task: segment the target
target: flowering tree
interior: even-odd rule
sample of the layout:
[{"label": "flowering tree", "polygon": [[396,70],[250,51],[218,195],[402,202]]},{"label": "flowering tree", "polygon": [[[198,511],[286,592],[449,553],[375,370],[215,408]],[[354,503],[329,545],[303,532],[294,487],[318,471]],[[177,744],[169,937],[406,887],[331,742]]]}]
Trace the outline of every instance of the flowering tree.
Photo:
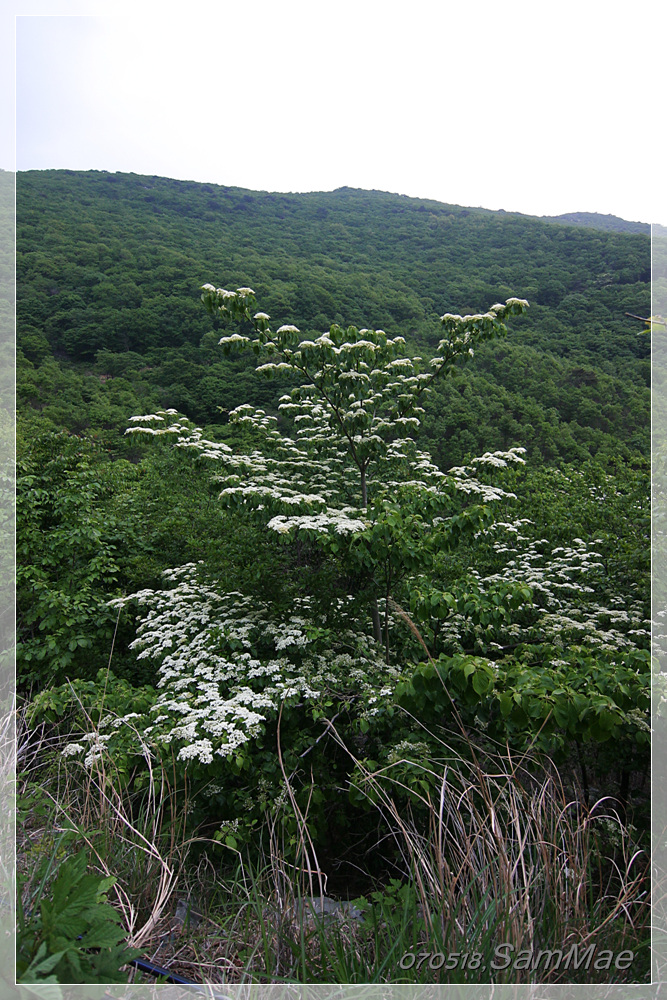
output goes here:
[{"label": "flowering tree", "polygon": [[[503,491],[483,484],[465,468],[442,473],[412,439],[424,409],[418,404],[436,379],[449,376],[457,365],[473,355],[474,345],[507,334],[504,320],[527,309],[527,301],[513,298],[483,314],[464,316],[445,314],[441,319],[445,334],[438,344],[438,353],[422,370],[421,359],[406,357],[403,337],[390,338],[381,330],[333,327],[315,340],[301,340],[298,328],[285,324],[273,332],[268,314],[257,311],[253,290],[244,287],[233,292],[204,285],[201,297],[210,312],[226,315],[251,328],[251,336],[235,333],[219,341],[226,351],[236,346],[250,347],[264,361],[257,369],[265,373],[288,372],[302,382],[280,401],[280,416],[293,427],[293,437],[279,433],[276,418],[245,404],[231,413],[231,421],[251,426],[263,436],[262,449],[238,456],[227,446],[203,440],[201,431],[182,421],[163,426],[166,413],[137,418],[132,432],[177,434],[179,447],[192,448],[223,465],[221,500],[229,506],[239,505],[259,511],[270,529],[288,537],[307,538],[338,558],[355,576],[367,579],[374,639],[381,641],[382,633],[377,597],[385,597],[384,639],[388,659],[389,596],[404,574],[429,564],[435,552],[454,544],[462,533],[477,530],[492,519],[486,502],[502,497]],[[523,462],[520,448],[480,459],[490,463]],[[468,494],[479,502],[453,514],[452,495],[458,491]]]},{"label": "flowering tree", "polygon": [[[304,340],[291,324],[272,332],[269,316],[259,311],[250,288],[230,292],[208,285],[201,296],[208,308],[238,321],[241,331],[221,337],[222,348],[248,347],[258,356],[260,372],[287,372],[299,383],[281,399],[277,418],[246,403],[230,414],[231,423],[246,431],[240,446],[207,440],[201,429],[172,409],[133,418],[128,433],[167,438],[215,468],[222,503],[233,512],[244,510],[284,542],[305,542],[323,554],[339,574],[324,606],[303,591],[288,610],[210,580],[204,567],[189,565],[166,573],[165,588],[133,594],[115,603],[136,602],[143,615],[134,649],[156,662],[159,692],[149,712],[137,719],[135,709],[100,723],[98,732],[70,749],[89,758],[120,740],[129,729],[175,755],[198,785],[206,810],[245,824],[277,790],[275,748],[279,728],[288,774],[302,773],[304,801],[326,805],[325,787],[337,792],[349,782],[349,762],[324,735],[322,720],[345,726],[351,739],[370,732],[377,754],[406,734],[410,726],[396,706],[436,728],[450,710],[453,696],[467,725],[523,747],[540,737],[546,750],[582,741],[619,739],[645,757],[647,700],[645,635],[638,608],[602,607],[595,598],[602,569],[595,544],[578,539],[561,547],[529,535],[530,519],[495,520],[493,503],[515,497],[487,480],[523,464],[521,447],[486,455],[443,473],[415,441],[423,397],[434,383],[472,355],[473,345],[506,333],[505,320],[524,311],[528,303],[513,298],[482,315],[441,317],[445,333],[431,362],[405,356],[404,341],[379,331],[335,326],[314,340]],[[433,655],[425,664],[423,647],[391,600],[394,596],[410,611]],[[309,782],[304,757],[318,787]]]},{"label": "flowering tree", "polygon": [[252,324],[254,337],[235,334],[221,338],[220,343],[227,351],[236,344],[249,345],[257,355],[271,358],[257,369],[266,372],[287,371],[300,377],[304,383],[281,401],[281,409],[292,414],[295,420],[315,425],[301,433],[301,437],[318,443],[331,442],[341,445],[359,474],[359,500],[362,507],[367,506],[369,473],[389,452],[390,442],[408,437],[419,425],[419,399],[436,379],[452,372],[456,363],[473,356],[475,344],[507,334],[504,318],[522,313],[529,305],[525,300],[511,298],[504,304],[494,304],[487,313],[464,316],[446,314],[440,318],[446,334],[438,344],[438,355],[431,360],[426,371],[420,372],[417,366],[421,359],[404,357],[404,337],[388,338],[384,331],[341,327],[336,324],[315,340],[299,340],[300,332],[294,325],[282,325],[274,334],[268,314],[255,311],[254,291],[244,287],[232,292],[209,285],[203,285],[202,300],[209,311]]}]

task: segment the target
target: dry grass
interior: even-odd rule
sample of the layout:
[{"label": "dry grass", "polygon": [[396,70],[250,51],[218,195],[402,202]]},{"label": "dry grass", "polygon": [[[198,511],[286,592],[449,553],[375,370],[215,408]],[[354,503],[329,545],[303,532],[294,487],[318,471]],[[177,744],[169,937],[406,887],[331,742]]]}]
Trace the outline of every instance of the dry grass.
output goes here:
[{"label": "dry grass", "polygon": [[[526,757],[515,759],[510,751],[463,756],[442,745],[449,761],[444,765],[401,761],[397,765],[411,764],[416,774],[427,778],[435,794],[425,794],[418,784],[394,778],[389,767],[372,773],[359,761],[355,762],[364,787],[383,815],[404,862],[404,878],[414,881],[427,926],[424,942],[439,940],[446,952],[477,950],[488,956],[499,942],[512,942],[516,951],[567,948],[572,944],[636,949],[648,936],[650,871],[648,856],[635,844],[612,799],[602,799],[589,810],[568,798],[556,771],[547,761]],[[406,808],[406,797],[415,804]]]},{"label": "dry grass", "polygon": [[[589,947],[636,951],[647,941],[649,914],[649,860],[634,844],[610,800],[602,800],[589,810],[569,799],[555,769],[535,758],[514,758],[510,751],[464,757],[445,746],[448,763],[422,762],[417,766],[438,794],[419,794],[385,769],[371,773],[355,762],[372,802],[380,811],[403,864],[402,886],[408,893],[376,895],[363,923],[350,919],[323,921],[312,916],[304,900],[326,891],[326,874],[319,869],[307,828],[307,816],[298,811],[300,837],[295,860],[288,862],[280,818],[267,819],[268,851],[251,869],[239,855],[237,868],[224,879],[203,859],[197,880],[187,882],[194,899],[208,900],[208,915],[197,927],[156,929],[154,959],[195,980],[220,983],[339,982],[485,982],[490,973],[401,970],[400,959],[405,952],[481,952],[487,967],[498,943],[511,942],[516,952]],[[497,982],[571,982],[577,979],[576,971],[542,968],[494,974]],[[578,973],[583,982],[595,981],[591,969]],[[628,981],[644,978],[641,970],[631,970]],[[600,972],[600,982],[609,981],[610,972]]]},{"label": "dry grass", "polygon": [[117,878],[110,895],[122,916],[129,946],[142,948],[162,919],[177,886],[189,847],[176,806],[176,795],[162,767],[157,767],[147,747],[143,748],[142,768],[148,778],[140,795],[130,793],[127,781],[117,772],[109,756],[103,754],[89,769],[60,753],[67,740],[46,725],[30,731],[24,715],[19,719],[17,749],[18,795],[25,817],[17,835],[17,870],[23,877],[24,908],[29,911],[38,895],[46,890],[64,854],[85,845],[99,874]]}]

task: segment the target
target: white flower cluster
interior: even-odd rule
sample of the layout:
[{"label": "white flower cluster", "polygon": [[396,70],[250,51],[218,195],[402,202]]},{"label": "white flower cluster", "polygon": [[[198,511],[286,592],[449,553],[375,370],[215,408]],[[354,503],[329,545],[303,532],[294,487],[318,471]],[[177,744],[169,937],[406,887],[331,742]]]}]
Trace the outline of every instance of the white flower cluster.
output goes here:
[{"label": "white flower cluster", "polygon": [[424,767],[428,768],[431,756],[428,744],[423,741],[406,739],[401,741],[390,748],[385,753],[386,758],[389,763],[405,763],[414,764],[418,762],[422,763]]},{"label": "white flower cluster", "polygon": [[521,532],[529,520],[522,519],[512,523],[496,522],[490,530],[498,535],[505,534],[494,543],[495,552],[512,556],[501,572],[485,578],[484,583],[507,582],[521,582],[529,586],[541,605],[537,625],[547,639],[564,644],[567,640],[606,651],[620,650],[643,644],[650,637],[650,624],[643,616],[640,602],[618,598],[605,607],[595,600],[595,581],[604,567],[595,546],[599,539],[588,543],[577,537],[569,545],[553,547],[544,539],[529,541]]},{"label": "white flower cluster", "polygon": [[328,534],[332,528],[336,534],[343,535],[352,534],[365,530],[370,523],[359,518],[352,518],[344,511],[328,510],[319,514],[310,516],[306,515],[288,517],[284,515],[279,515],[270,520],[268,524],[268,528],[282,534],[287,534],[296,529],[303,529]]},{"label": "white flower cluster", "polygon": [[[132,647],[138,651],[138,658],[149,657],[158,661],[160,694],[153,708],[150,724],[143,726],[143,735],[164,744],[178,744],[178,759],[212,763],[216,757],[230,757],[261,732],[267,719],[275,715],[284,701],[314,701],[333,695],[368,706],[379,698],[389,699],[399,672],[386,664],[372,642],[342,628],[337,632],[333,647],[320,651],[316,645],[318,632],[310,622],[308,599],[298,603],[289,617],[275,620],[267,606],[237,593],[222,593],[200,579],[197,564],[188,564],[163,574],[170,589],[140,592],[112,602],[116,607],[134,601],[146,610]],[[346,601],[339,608],[344,620]],[[110,737],[97,735],[100,744]]]},{"label": "white flower cluster", "polygon": [[486,452],[483,456],[473,459],[471,464],[475,465],[480,464],[485,464],[492,465],[496,467],[506,467],[509,462],[525,464],[525,460],[521,456],[526,453],[526,449],[522,447],[514,447],[506,451],[496,451],[492,453]]},{"label": "white flower cluster", "polygon": [[[175,446],[182,448],[193,448],[199,451],[203,457],[218,459],[227,454],[232,453],[230,447],[223,443],[210,441],[203,438],[203,431],[186,418],[178,414],[177,410],[159,410],[154,414],[140,415],[129,417],[133,426],[126,429],[125,434],[145,434],[154,437],[172,435],[176,437]],[[164,424],[167,416],[175,419],[167,426],[152,427],[151,424],[157,423]]]},{"label": "white flower cluster", "polygon": [[[71,743],[66,746],[63,751],[63,756],[73,756],[84,753],[85,755],[83,763],[86,768],[91,768],[93,764],[102,759],[107,752],[107,745],[113,734],[101,734],[98,730],[94,730],[83,735],[80,743]],[[87,747],[82,744],[87,744]]]}]

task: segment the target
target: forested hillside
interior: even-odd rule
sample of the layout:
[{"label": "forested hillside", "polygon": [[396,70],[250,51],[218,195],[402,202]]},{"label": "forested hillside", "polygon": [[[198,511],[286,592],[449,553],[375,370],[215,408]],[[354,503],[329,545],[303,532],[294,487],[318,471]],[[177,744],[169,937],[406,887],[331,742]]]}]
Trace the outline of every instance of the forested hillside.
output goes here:
[{"label": "forested hillside", "polygon": [[524,216],[468,209],[377,192],[342,189],[327,194],[269,194],[154,177],[96,172],[46,171],[18,175],[19,392],[24,410],[30,407],[54,425],[71,429],[122,430],[129,412],[161,405],[178,409],[200,423],[224,422],[221,412],[251,399],[275,411],[281,390],[257,379],[246,361],[225,361],[216,346],[219,322],[211,323],[199,305],[199,287],[205,280],[254,288],[272,318],[296,324],[304,333],[323,332],[333,322],[378,327],[403,336],[414,351],[433,347],[437,317],[444,312],[474,312],[514,294],[530,300],[531,311],[501,348],[484,348],[462,379],[439,390],[430,403],[423,430],[438,461],[451,466],[488,447],[525,446],[532,460],[579,460],[599,454],[648,454],[649,345],[640,324],[625,314],[649,314],[650,250],[649,237],[542,222]]},{"label": "forested hillside", "polygon": [[[275,194],[128,174],[44,170],[18,175],[17,679],[21,706],[19,974],[31,983],[52,975],[58,982],[123,980],[122,911],[130,944],[156,955],[178,890],[218,929],[195,940],[187,917],[169,960],[199,982],[573,982],[645,980],[649,974],[649,382],[650,240],[611,219],[599,230],[585,212],[559,222],[346,188],[329,193]],[[83,924],[50,938],[47,923],[84,878],[107,947],[85,948]],[[602,949],[594,965],[552,963],[565,941]],[[94,856],[94,878],[79,854],[45,903],[63,846]],[[496,963],[507,946],[521,954],[547,954],[546,967]],[[114,912],[98,902],[116,880],[100,873],[117,877]],[[341,923],[309,920],[315,903]]]},{"label": "forested hillside", "polygon": [[596,213],[578,212],[571,212],[556,216],[549,216],[540,217],[544,220],[561,224],[569,224],[588,227],[599,230],[608,230],[616,232],[639,233],[650,236],[651,228],[649,224],[637,222],[631,222],[613,215]]}]

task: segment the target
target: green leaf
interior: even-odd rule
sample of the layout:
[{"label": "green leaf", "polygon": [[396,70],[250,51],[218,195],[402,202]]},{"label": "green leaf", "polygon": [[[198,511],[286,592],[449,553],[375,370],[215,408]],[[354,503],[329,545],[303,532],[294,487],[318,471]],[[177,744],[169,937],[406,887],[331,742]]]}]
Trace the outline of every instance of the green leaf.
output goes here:
[{"label": "green leaf", "polygon": [[513,704],[512,698],[507,693],[503,692],[498,695],[498,699],[502,716],[505,718],[509,716],[512,710]]},{"label": "green leaf", "polygon": [[492,685],[493,681],[482,669],[476,671],[472,679],[472,684],[473,688],[477,694],[482,695],[486,693]]}]

